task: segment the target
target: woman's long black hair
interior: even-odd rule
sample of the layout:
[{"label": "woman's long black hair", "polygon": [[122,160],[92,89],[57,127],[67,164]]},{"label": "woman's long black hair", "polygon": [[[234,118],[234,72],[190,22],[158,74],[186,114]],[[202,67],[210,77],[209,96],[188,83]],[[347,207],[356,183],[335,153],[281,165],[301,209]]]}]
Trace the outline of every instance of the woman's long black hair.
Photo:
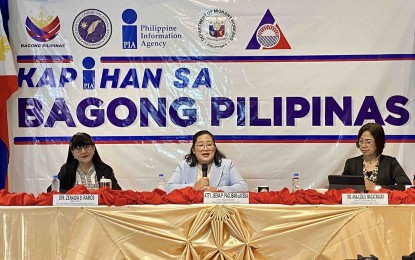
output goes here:
[{"label": "woman's long black hair", "polygon": [[70,140],[67,158],[66,164],[76,164],[76,166],[79,162],[73,157],[72,150],[77,147],[88,145],[91,145],[95,147],[95,151],[92,160],[94,164],[97,163],[102,163],[102,161],[100,157],[94,142],[89,134],[79,132],[73,136]]},{"label": "woman's long black hair", "polygon": [[201,130],[194,135],[192,139],[192,146],[190,149],[190,153],[185,156],[185,159],[189,166],[193,167],[197,165],[197,160],[196,156],[193,152],[197,139],[199,136],[207,134],[208,135],[212,138],[213,142],[214,145],[216,149],[213,160],[214,161],[216,166],[220,166],[222,161],[222,158],[226,158],[226,156],[221,152],[220,152],[216,146],[216,144],[214,136],[209,131],[205,130]]}]

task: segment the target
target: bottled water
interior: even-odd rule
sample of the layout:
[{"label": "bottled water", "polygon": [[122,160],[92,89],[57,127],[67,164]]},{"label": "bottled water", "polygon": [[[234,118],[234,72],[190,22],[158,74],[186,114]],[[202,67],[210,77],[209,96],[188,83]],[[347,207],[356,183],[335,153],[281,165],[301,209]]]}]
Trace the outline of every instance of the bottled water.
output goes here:
[{"label": "bottled water", "polygon": [[163,173],[161,173],[158,175],[157,184],[157,188],[161,190],[166,191],[166,183],[165,178]]},{"label": "bottled water", "polygon": [[58,179],[58,175],[54,175],[56,176],[53,176],[51,188],[52,192],[53,191],[59,192],[60,190],[60,180]]},{"label": "bottled water", "polygon": [[294,175],[292,179],[292,192],[294,192],[301,189],[300,185],[299,184],[299,175],[298,173],[294,173]]},{"label": "bottled water", "polygon": [[100,181],[99,186],[101,188],[107,188],[112,189],[112,183],[111,179],[107,179],[103,176]]}]

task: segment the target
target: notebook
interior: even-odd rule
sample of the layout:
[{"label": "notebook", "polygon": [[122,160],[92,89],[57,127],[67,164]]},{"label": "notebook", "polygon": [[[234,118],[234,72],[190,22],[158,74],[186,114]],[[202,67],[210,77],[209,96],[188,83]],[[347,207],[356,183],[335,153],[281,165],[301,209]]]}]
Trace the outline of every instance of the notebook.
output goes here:
[{"label": "notebook", "polygon": [[365,192],[365,186],[364,177],[362,176],[342,175],[329,175],[328,178],[329,185],[329,189],[334,189],[339,190],[348,188],[352,188],[358,192]]}]

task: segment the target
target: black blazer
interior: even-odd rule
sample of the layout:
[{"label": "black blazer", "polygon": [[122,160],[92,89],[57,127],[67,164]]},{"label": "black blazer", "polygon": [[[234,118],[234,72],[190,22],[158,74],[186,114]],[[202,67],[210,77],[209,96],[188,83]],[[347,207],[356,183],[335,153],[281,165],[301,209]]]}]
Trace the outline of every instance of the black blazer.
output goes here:
[{"label": "black blazer", "polygon": [[[61,167],[59,174],[58,172],[58,177],[60,181],[60,192],[65,193],[69,190],[75,186],[76,180],[76,170],[79,164],[75,163],[65,164]],[[102,162],[98,163],[94,163],[96,173],[98,181],[103,177],[108,178],[106,179],[111,179],[112,183],[112,189],[117,190],[122,190],[118,183],[116,179],[112,168],[108,165]],[[48,192],[52,190],[50,185],[47,189]]]},{"label": "black blazer", "polygon": [[[380,159],[378,169],[377,180],[375,184],[391,190],[396,189],[401,190],[405,190],[405,185],[411,185],[412,183],[395,157],[384,155],[380,155]],[[363,156],[357,156],[359,157],[350,158],[346,161],[344,169],[343,175],[363,175]]]}]

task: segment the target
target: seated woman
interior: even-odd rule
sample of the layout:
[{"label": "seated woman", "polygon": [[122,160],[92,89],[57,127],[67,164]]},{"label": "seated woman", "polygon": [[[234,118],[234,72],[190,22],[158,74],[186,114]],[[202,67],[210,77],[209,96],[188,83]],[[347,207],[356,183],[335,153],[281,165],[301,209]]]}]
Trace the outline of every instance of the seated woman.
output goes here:
[{"label": "seated woman", "polygon": [[[121,189],[114,175],[113,169],[102,161],[99,155],[91,136],[85,133],[77,133],[70,140],[67,159],[66,163],[62,166],[58,175],[60,182],[60,192],[65,193],[75,186],[81,184],[90,189],[97,189],[99,186],[99,180],[103,177],[112,181],[112,189],[121,190]],[[47,190],[51,191],[51,186],[49,186]]]},{"label": "seated woman", "polygon": [[[219,190],[227,192],[248,192],[248,186],[231,160],[226,159],[225,155],[223,154],[217,149],[214,137],[208,130],[203,130],[196,133],[193,137],[193,141],[190,153],[186,155],[184,160],[180,161],[178,166],[173,174],[167,183],[167,193],[168,193],[175,189],[179,189],[190,186],[199,191],[217,191]],[[202,165],[207,165],[207,177],[203,177],[202,169]]]},{"label": "seated woman", "polygon": [[376,123],[369,123],[362,126],[358,133],[356,145],[361,151],[362,155],[348,159],[345,164],[343,175],[363,175],[365,179],[365,186],[368,191],[381,188],[405,190],[405,185],[411,185],[411,182],[396,158],[382,154],[385,144],[385,134],[381,125]]}]

